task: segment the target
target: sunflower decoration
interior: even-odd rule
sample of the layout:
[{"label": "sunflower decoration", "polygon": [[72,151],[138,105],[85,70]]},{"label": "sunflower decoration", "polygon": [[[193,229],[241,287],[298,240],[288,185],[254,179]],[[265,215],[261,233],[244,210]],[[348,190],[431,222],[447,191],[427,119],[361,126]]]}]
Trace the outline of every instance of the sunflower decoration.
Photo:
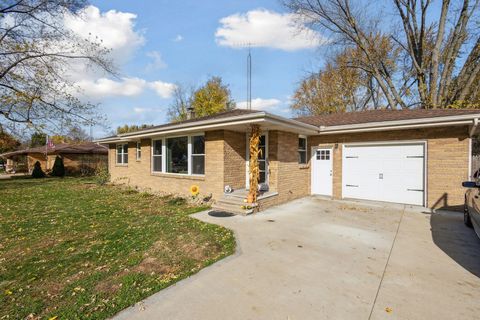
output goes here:
[{"label": "sunflower decoration", "polygon": [[196,185],[191,185],[190,188],[190,192],[193,197],[196,197],[199,193],[199,187]]}]

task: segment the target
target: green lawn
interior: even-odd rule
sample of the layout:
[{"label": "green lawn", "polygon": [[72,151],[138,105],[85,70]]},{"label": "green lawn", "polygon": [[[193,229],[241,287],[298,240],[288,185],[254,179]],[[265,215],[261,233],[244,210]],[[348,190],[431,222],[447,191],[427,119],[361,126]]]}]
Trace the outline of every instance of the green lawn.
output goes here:
[{"label": "green lawn", "polygon": [[156,292],[216,261],[234,252],[235,244],[232,232],[224,228],[204,223],[187,216],[206,208],[186,204],[181,198],[159,197],[111,186],[98,186],[85,179],[66,178],[62,179],[28,179],[0,180],[0,319],[22,319],[32,314],[32,319],[103,319]]}]

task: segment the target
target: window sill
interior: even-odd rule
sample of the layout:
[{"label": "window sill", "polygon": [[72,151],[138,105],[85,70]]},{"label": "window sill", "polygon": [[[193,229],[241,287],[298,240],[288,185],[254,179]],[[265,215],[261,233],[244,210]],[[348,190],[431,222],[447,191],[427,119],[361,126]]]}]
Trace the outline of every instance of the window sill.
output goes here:
[{"label": "window sill", "polygon": [[201,180],[201,181],[205,180],[205,176],[203,175],[193,175],[183,174],[169,173],[155,172],[151,172],[151,175],[154,176],[170,178],[179,179],[197,180]]},{"label": "window sill", "polygon": [[119,163],[115,164],[116,167],[128,167],[128,164],[117,164]]},{"label": "window sill", "polygon": [[299,169],[308,169],[309,167],[309,165],[307,164],[299,164]]}]

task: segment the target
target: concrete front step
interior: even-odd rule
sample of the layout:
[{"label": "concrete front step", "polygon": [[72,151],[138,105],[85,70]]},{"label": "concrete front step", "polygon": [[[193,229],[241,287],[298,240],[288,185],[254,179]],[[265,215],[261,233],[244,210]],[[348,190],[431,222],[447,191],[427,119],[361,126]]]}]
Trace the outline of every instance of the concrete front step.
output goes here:
[{"label": "concrete front step", "polygon": [[242,206],[246,204],[242,203],[230,203],[224,202],[221,200],[216,203],[212,205],[212,208],[217,211],[224,211],[239,215],[247,215],[251,213],[253,213],[253,209],[242,209]]},{"label": "concrete front step", "polygon": [[242,206],[246,204],[246,203],[243,198],[238,198],[234,197],[224,196],[217,201],[217,203],[222,203],[235,205]]}]

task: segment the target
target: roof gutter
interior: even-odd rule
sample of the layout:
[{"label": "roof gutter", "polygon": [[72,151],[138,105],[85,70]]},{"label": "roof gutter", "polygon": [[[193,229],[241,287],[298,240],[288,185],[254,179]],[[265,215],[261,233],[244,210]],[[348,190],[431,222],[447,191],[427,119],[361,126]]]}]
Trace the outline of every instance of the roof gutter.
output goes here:
[{"label": "roof gutter", "polygon": [[165,131],[167,128],[169,132],[170,131],[178,128],[183,129],[193,127],[208,125],[208,124],[225,123],[246,119],[253,119],[267,116],[265,112],[259,112],[255,113],[244,115],[213,119],[209,119],[200,121],[195,121],[184,123],[176,124],[172,124],[167,126],[163,126],[159,128],[154,128],[143,130],[139,132],[131,132],[117,135],[120,137],[137,136],[138,134],[155,133],[159,133]]},{"label": "roof gutter", "polygon": [[174,133],[185,132],[200,131],[209,129],[213,129],[221,127],[239,125],[246,125],[258,123],[258,124],[267,122],[284,126],[294,129],[302,128],[304,130],[310,132],[310,134],[318,134],[319,130],[316,126],[270,114],[265,112],[252,113],[253,114],[216,119],[201,121],[197,121],[189,123],[167,126],[161,128],[144,130],[140,132],[136,132],[121,134],[113,138],[94,140],[98,143],[110,143],[132,141],[142,138],[152,137],[161,135],[176,134]]},{"label": "roof gutter", "polygon": [[391,130],[411,129],[429,127],[435,127],[459,125],[472,125],[473,122],[480,117],[480,113],[475,115],[467,115],[443,117],[426,118],[422,119],[416,119],[393,121],[386,121],[369,123],[333,126],[320,126],[320,135],[357,132],[382,131]]}]

